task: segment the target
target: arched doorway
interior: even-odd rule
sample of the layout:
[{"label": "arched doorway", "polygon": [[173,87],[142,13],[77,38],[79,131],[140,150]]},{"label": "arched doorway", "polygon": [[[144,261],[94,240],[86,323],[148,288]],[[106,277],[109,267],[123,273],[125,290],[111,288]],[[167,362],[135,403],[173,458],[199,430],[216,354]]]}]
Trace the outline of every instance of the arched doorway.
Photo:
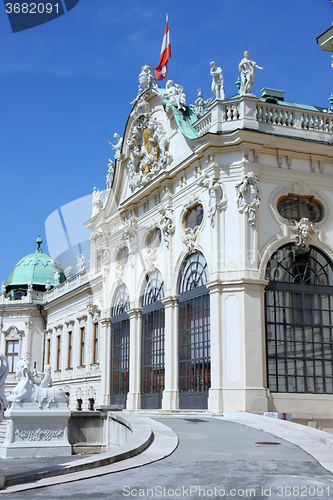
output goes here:
[{"label": "arched doorway", "polygon": [[130,338],[130,320],[127,311],[130,307],[129,294],[126,285],[122,284],[117,289],[114,296],[113,304],[111,310],[111,376],[110,399],[111,404],[118,404],[122,405],[126,408],[127,393],[129,392],[129,360]]},{"label": "arched doorway", "polygon": [[165,344],[165,316],[164,305],[161,300],[164,296],[164,281],[159,271],[155,270],[146,276],[146,281],[142,299],[142,324],[141,347],[141,408],[146,409],[156,409],[161,408],[162,400],[162,393],[164,389],[165,381],[165,362],[164,358]]},{"label": "arched doorway", "polygon": [[209,292],[206,286],[208,279],[208,267],[204,256],[199,252],[195,252],[187,257],[184,262],[180,274],[178,283],[179,301],[179,405],[181,409],[191,408],[204,409],[208,407],[208,391],[210,387],[210,301]]},{"label": "arched doorway", "polygon": [[333,268],[332,263],[324,253],[314,247],[300,247],[289,243],[273,254],[267,266],[266,277],[269,281],[265,294],[267,363],[268,386],[272,392],[315,393],[320,394],[333,394]]}]

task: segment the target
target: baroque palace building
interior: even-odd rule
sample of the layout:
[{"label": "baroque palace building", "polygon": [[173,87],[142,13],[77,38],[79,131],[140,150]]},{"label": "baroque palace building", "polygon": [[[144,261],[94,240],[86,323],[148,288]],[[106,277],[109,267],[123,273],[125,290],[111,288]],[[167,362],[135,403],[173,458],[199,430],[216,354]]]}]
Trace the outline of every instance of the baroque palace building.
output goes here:
[{"label": "baroque palace building", "polygon": [[[205,102],[200,92],[194,107],[186,106],[186,97],[181,86],[168,81],[165,89],[158,88],[147,65],[143,67],[139,79],[142,88],[134,102],[122,138],[116,134],[115,163],[110,160],[105,198],[94,189],[92,215],[86,226],[90,232],[90,267],[86,268],[82,258],[78,261],[78,273],[65,279],[62,267],[42,252],[40,239],[36,252],[22,259],[10,274],[0,296],[1,349],[8,355],[12,372],[19,357],[25,357],[39,372],[47,363],[52,365],[54,384],[63,386],[70,395],[70,408],[89,408],[119,404],[130,410],[147,409],[205,409],[213,413],[244,411],[259,413],[266,411],[291,412],[294,420],[333,431],[333,158],[332,154],[333,114],[330,110],[286,102],[281,91],[263,88],[261,98],[251,94],[255,65],[246,52],[240,64],[241,84],[238,94],[226,100],[224,95],[222,71],[211,62],[214,98]],[[37,279],[34,273],[40,267],[44,274]],[[10,373],[8,385],[14,384],[14,374]]]}]

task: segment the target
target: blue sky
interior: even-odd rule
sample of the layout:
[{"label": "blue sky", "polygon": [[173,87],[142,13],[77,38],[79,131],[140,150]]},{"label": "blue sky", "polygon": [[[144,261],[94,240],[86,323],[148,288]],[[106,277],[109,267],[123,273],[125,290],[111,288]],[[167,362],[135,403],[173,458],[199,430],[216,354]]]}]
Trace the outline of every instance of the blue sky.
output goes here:
[{"label": "blue sky", "polygon": [[25,255],[35,250],[41,220],[42,224],[43,250],[47,251],[43,223],[54,210],[71,201],[92,192],[94,186],[104,190],[108,158],[113,158],[112,151],[105,141],[113,140],[114,131],[122,135],[131,108],[130,102],[136,97],[140,68],[146,63],[153,68],[158,62],[165,25],[165,13],[169,14],[172,57],[169,68],[169,77],[183,85],[188,104],[194,103],[198,88],[203,88],[204,98],[211,97],[210,60],[223,68],[226,96],[235,95],[239,63],[247,47],[250,57],[265,69],[257,72],[253,93],[259,96],[262,86],[285,90],[285,100],[324,107],[329,107],[328,99],[333,89],[330,53],[321,52],[315,38],[328,29],[333,21],[332,0],[285,0],[265,2],[254,0],[212,0],[206,3],[183,0],[136,1],[80,0],[79,4],[67,14],[49,23],[26,31],[13,34],[2,1],[0,5],[0,170],[1,174],[0,281],[5,281],[12,267]]}]

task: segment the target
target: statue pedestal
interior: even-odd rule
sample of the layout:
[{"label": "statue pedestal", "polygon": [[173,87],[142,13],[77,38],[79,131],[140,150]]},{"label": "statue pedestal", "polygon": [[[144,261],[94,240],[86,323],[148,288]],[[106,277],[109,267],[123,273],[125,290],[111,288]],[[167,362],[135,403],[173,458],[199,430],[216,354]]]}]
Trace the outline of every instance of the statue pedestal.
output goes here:
[{"label": "statue pedestal", "polygon": [[7,422],[7,429],[4,443],[0,449],[0,458],[23,458],[38,457],[61,456],[71,456],[71,446],[68,441],[68,420],[71,414],[67,407],[67,403],[49,403],[49,409],[46,403],[42,403],[41,409],[37,402],[13,402],[11,407],[5,411],[4,417]]}]

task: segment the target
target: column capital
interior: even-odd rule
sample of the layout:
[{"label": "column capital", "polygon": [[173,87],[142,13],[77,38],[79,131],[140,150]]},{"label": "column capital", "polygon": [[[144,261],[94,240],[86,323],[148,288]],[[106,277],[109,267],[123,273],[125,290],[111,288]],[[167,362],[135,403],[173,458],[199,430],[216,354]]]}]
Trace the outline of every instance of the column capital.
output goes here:
[{"label": "column capital", "polygon": [[128,314],[130,318],[130,319],[135,318],[141,317],[142,309],[141,307],[136,307],[138,308],[131,308],[126,311]]},{"label": "column capital", "polygon": [[100,323],[102,326],[103,327],[108,327],[111,323],[111,318],[109,317],[105,317],[101,319],[100,318]]},{"label": "column capital", "polygon": [[206,282],[206,286],[209,290],[211,294],[212,293],[221,292],[223,289],[223,283],[222,281],[218,279],[215,279],[211,281],[207,283]]},{"label": "column capital", "polygon": [[179,297],[177,296],[168,296],[161,299],[161,300],[164,304],[166,308],[169,307],[175,307],[177,306],[179,301]]}]

